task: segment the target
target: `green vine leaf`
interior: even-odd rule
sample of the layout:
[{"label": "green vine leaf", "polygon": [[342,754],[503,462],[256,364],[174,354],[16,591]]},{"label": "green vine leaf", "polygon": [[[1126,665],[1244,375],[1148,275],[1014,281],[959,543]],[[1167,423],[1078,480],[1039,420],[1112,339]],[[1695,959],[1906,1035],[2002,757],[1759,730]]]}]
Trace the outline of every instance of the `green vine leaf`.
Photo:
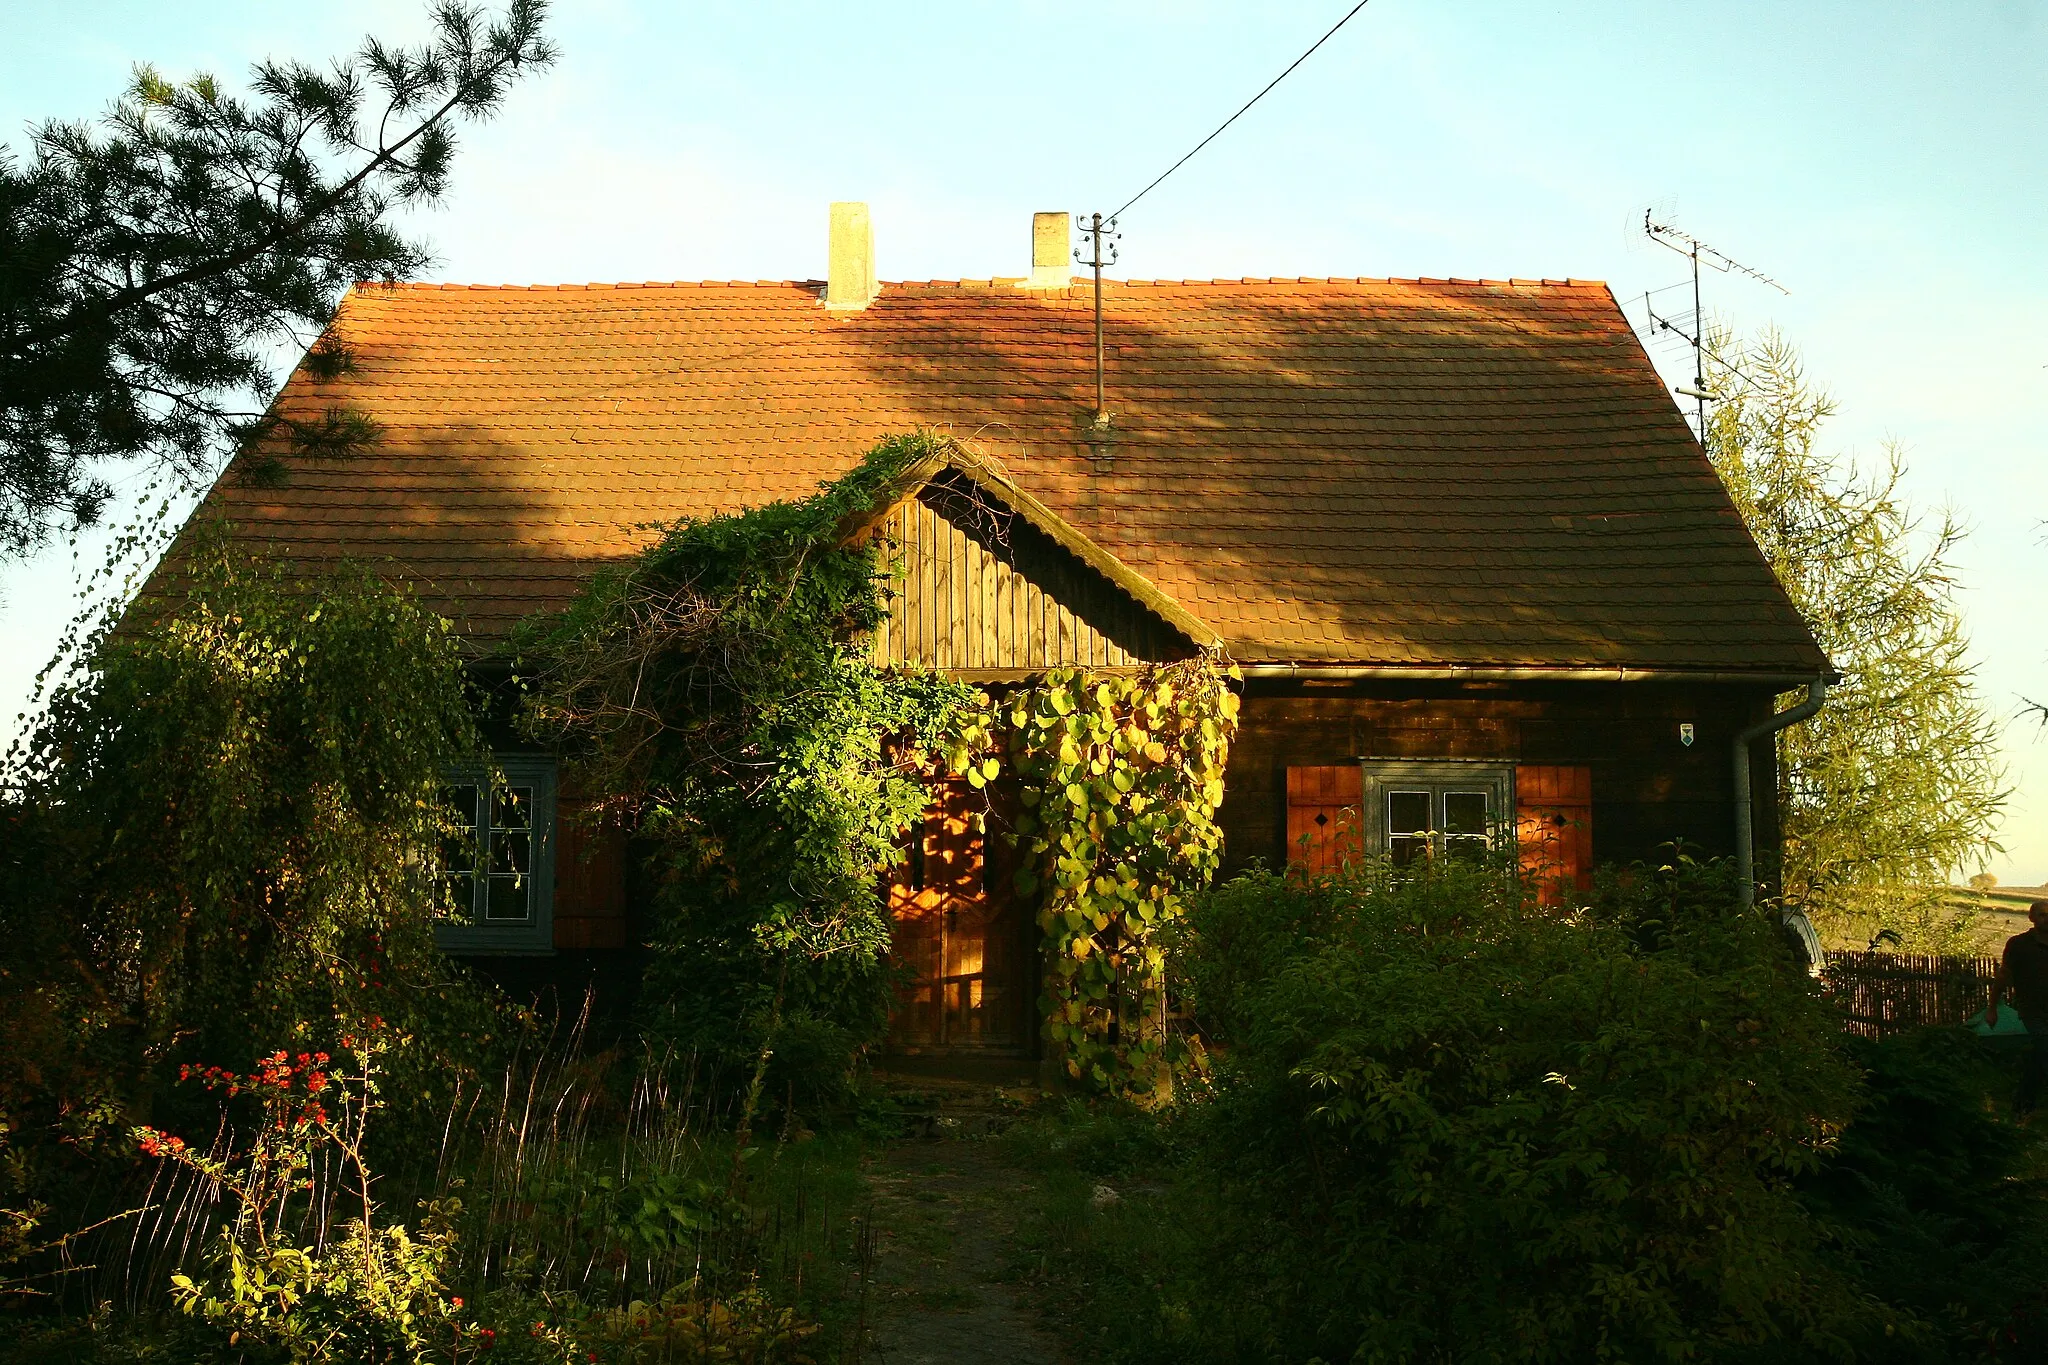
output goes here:
[{"label": "green vine leaf", "polygon": [[1020,896],[1039,898],[1038,919],[1048,951],[1045,1035],[1068,1075],[1108,1092],[1143,1098],[1160,1094],[1181,1054],[1164,1027],[1164,955],[1157,938],[1183,912],[1182,896],[1214,876],[1222,840],[1216,817],[1239,706],[1230,671],[1212,657],[1156,666],[1136,678],[1057,670],[955,725],[966,753],[953,765],[978,786],[1001,771],[985,750],[1001,746],[1020,781],[1017,845],[1026,861],[1012,880]]}]

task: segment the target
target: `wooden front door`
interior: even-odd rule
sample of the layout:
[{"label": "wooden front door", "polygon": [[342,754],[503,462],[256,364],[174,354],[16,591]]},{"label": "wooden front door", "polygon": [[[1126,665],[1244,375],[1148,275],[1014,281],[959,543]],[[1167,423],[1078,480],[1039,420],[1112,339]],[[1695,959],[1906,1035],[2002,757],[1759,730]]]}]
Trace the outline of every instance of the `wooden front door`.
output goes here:
[{"label": "wooden front door", "polygon": [[934,801],[904,863],[894,870],[888,896],[893,920],[892,956],[910,977],[900,986],[891,1025],[891,1049],[908,1053],[940,1051],[1023,1051],[1029,1041],[1030,953],[1024,925],[1008,892],[1007,858],[989,859],[987,841],[970,818],[982,796],[958,781],[938,785]]}]

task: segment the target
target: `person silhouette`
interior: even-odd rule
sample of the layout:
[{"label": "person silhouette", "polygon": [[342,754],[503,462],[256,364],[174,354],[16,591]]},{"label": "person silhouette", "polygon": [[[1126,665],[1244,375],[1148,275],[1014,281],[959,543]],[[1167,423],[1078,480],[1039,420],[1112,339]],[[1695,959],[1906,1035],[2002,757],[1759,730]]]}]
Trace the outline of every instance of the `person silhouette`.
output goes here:
[{"label": "person silhouette", "polygon": [[2027,908],[2031,929],[2007,939],[1992,990],[1991,1000],[1984,1017],[1989,1028],[1997,1027],[2001,999],[2010,991],[2014,1006],[2029,1035],[2030,1048],[2014,1103],[2015,1114],[2030,1114],[2048,1083],[2048,900],[2037,900]]}]

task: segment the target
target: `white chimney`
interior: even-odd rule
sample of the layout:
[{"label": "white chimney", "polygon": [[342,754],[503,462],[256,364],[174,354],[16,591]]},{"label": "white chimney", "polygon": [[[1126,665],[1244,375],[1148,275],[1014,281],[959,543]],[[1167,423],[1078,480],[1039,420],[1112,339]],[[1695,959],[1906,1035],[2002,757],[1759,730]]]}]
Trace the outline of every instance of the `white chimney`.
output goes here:
[{"label": "white chimney", "polygon": [[868,205],[862,202],[833,202],[830,207],[828,281],[823,304],[828,310],[858,310],[866,308],[879,294],[880,288],[876,279],[874,245]]},{"label": "white chimney", "polygon": [[1066,288],[1070,283],[1072,266],[1070,240],[1070,216],[1065,212],[1038,212],[1033,215],[1032,238],[1032,273],[1027,288]]}]

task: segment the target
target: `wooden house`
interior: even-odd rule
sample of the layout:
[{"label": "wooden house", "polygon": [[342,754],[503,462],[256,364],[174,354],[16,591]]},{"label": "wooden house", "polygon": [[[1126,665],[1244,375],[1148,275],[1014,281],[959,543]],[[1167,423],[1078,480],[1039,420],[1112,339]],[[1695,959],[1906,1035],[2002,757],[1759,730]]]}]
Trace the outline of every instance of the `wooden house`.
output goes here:
[{"label": "wooden house", "polygon": [[[1777,841],[1770,745],[1735,740],[1772,716],[1775,697],[1823,677],[1828,663],[1775,579],[1605,285],[1572,280],[1292,279],[1104,282],[1099,296],[1108,412],[1098,419],[1094,291],[1068,275],[1064,220],[1040,215],[1030,278],[875,284],[865,213],[835,210],[831,280],[541,287],[365,286],[348,295],[333,327],[356,359],[344,376],[293,375],[278,402],[301,415],[353,406],[382,426],[382,445],[359,461],[296,464],[280,487],[223,477],[201,513],[312,566],[346,556],[395,566],[455,620],[487,670],[521,616],[564,604],[594,568],[643,546],[650,524],[806,495],[891,432],[936,429],[960,443],[877,515],[894,545],[899,585],[876,657],[998,685],[1061,664],[1123,669],[1216,646],[1243,667],[1243,709],[1223,814],[1227,865],[1331,862],[1353,848],[1416,858],[1514,839],[1564,893],[1600,863],[1653,857],[1672,840],[1726,855],[1747,823],[1766,851]],[[1028,1053],[1035,1038],[1031,921],[953,799],[941,795],[894,891],[900,956],[919,974],[896,1018],[899,1049]],[[621,851],[563,818],[550,755],[507,752],[513,794],[471,793],[480,838],[530,843],[533,874],[518,886],[476,881],[477,923],[449,934],[449,946],[568,979],[633,948],[634,892]]]}]

